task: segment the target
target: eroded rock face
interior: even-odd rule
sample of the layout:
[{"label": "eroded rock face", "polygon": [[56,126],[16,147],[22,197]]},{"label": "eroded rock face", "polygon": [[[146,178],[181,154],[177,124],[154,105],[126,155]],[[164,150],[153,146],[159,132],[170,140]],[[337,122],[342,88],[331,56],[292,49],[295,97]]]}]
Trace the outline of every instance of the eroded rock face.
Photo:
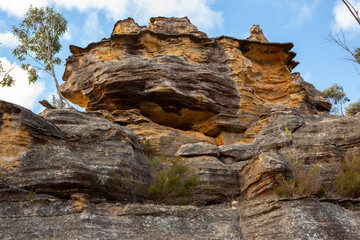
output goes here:
[{"label": "eroded rock face", "polygon": [[0,221],[0,226],[4,231],[0,231],[0,239],[79,239],[83,240],[94,239],[107,239],[111,240],[126,239],[137,239],[141,240],[152,239],[176,239],[180,240],[191,239],[201,240],[212,239],[222,239],[237,240],[242,238],[238,221],[239,216],[236,210],[225,206],[196,207],[192,206],[177,206],[129,204],[125,205],[112,203],[102,204],[86,204],[83,209],[77,208],[78,204],[77,200],[62,201],[58,199],[52,199],[52,201],[38,199],[28,202],[0,203],[0,218],[7,221]]},{"label": "eroded rock face", "polygon": [[224,132],[243,133],[276,103],[299,108],[304,113],[316,113],[330,110],[330,104],[319,94],[315,99],[308,96],[314,96],[313,89],[291,73],[297,62],[293,61],[295,53],[291,52],[292,43],[269,43],[258,28],[253,28],[252,34],[262,35],[262,40],[241,40],[229,37],[208,38],[185,18],[167,18],[159,17],[150,19],[149,27],[140,27],[131,18],[116,23],[111,37],[83,48],[72,46],[70,48],[73,55],[68,58],[61,88],[63,95],[74,103],[86,108],[87,111],[104,110],[111,112],[119,110],[139,109],[141,114],[159,124],[185,130],[195,130],[213,138]]},{"label": "eroded rock face", "polygon": [[358,232],[360,225],[360,211],[353,212],[341,207],[337,204],[326,202],[319,202],[317,199],[306,198],[289,201],[274,200],[245,202],[238,208],[240,216],[240,223],[242,227],[242,235],[243,239],[256,239],[260,240],[279,239],[346,239],[360,239]]},{"label": "eroded rock face", "polygon": [[[145,150],[131,130],[98,117],[90,113],[82,113],[75,110],[60,109],[56,110],[47,110],[41,118],[28,110],[16,105],[2,101],[0,101],[0,137],[1,141],[0,150],[0,176],[2,193],[0,193],[1,199],[7,198],[8,192],[18,189],[35,191],[39,193],[45,193],[64,198],[69,198],[72,193],[80,192],[89,194],[95,198],[103,198],[116,199],[122,201],[133,201],[130,199],[142,199],[146,194],[140,186],[149,186],[151,179],[146,159],[143,154]],[[103,191],[108,179],[115,176],[131,184],[131,189],[111,189],[115,186],[106,186],[108,191]]]},{"label": "eroded rock face", "polygon": [[[185,18],[158,18],[150,18],[149,26],[140,26],[130,18],[116,23],[111,37],[83,48],[70,46],[73,55],[68,58],[61,88],[64,95],[74,103],[86,108],[87,113],[64,109],[48,109],[39,116],[19,106],[0,101],[0,215],[1,238],[24,239],[52,237],[62,239],[285,239],[359,239],[359,199],[336,199],[330,194],[320,201],[310,197],[279,199],[273,191],[281,176],[290,176],[293,166],[289,158],[301,160],[307,170],[316,165],[320,167],[320,182],[325,185],[334,181],[340,161],[358,154],[360,147],[359,116],[348,118],[328,114],[331,105],[314,86],[304,81],[298,73],[291,73],[296,64],[291,43],[272,43],[267,40],[259,26],[253,26],[248,40],[241,40],[229,37],[208,38]],[[199,176],[200,182],[193,202],[208,206],[172,206],[148,204],[147,190],[152,180],[149,167],[150,154],[159,159],[177,158]]]}]

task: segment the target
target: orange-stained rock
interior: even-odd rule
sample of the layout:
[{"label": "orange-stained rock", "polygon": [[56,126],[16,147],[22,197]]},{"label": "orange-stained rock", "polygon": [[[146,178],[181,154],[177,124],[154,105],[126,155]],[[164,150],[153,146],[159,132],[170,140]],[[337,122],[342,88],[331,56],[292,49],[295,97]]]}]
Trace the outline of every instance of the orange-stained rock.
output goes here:
[{"label": "orange-stained rock", "polygon": [[171,158],[174,157],[179,148],[184,144],[190,143],[207,142],[205,143],[215,144],[215,140],[201,133],[192,131],[184,131],[165,126],[150,122],[150,123],[129,124],[126,127],[132,130],[139,138],[141,142],[155,154]]},{"label": "orange-stained rock", "polygon": [[10,115],[7,113],[0,113],[1,118],[0,119],[1,124],[0,133],[0,173],[7,172],[15,172],[18,167],[20,167],[20,160],[29,150],[32,141],[32,137],[28,128],[20,123],[18,116]]},{"label": "orange-stained rock", "polygon": [[[77,211],[85,211],[86,202],[81,194],[88,194],[93,199],[104,198],[115,199],[122,201],[141,197],[148,194],[140,187],[149,186],[151,179],[150,171],[144,153],[144,149],[133,132],[127,128],[98,117],[98,113],[84,113],[71,109],[49,109],[43,112],[41,117],[20,106],[0,100],[0,202],[19,194],[34,192],[38,194],[49,194],[63,198],[69,198],[73,193],[74,207]],[[121,190],[115,185],[122,181],[132,182]],[[110,184],[105,181],[110,178],[122,179]],[[137,191],[132,186],[138,186]]]},{"label": "orange-stained rock", "polygon": [[150,31],[157,32],[172,35],[187,34],[196,35],[194,36],[200,37],[207,38],[207,35],[205,33],[198,31],[197,27],[193,25],[187,17],[180,18],[170,17],[172,18],[158,17],[152,17],[151,19],[150,17],[150,22],[148,27]]},{"label": "orange-stained rock", "polygon": [[132,18],[128,18],[128,19],[118,21],[114,26],[112,34],[136,34],[142,29]]},{"label": "orange-stained rock", "polygon": [[[298,73],[291,73],[298,63],[293,60],[292,43],[270,43],[264,36],[259,26],[252,26],[250,39],[244,40],[227,37],[208,38],[185,18],[158,18],[151,19],[148,27],[139,27],[133,19],[122,20],[116,23],[111,37],[83,48],[71,46],[72,55],[67,62],[62,91],[69,100],[86,108],[87,114],[73,109],[47,109],[38,116],[16,105],[0,101],[0,225],[0,239],[16,238],[31,239],[46,238],[73,239],[83,236],[87,239],[301,239],[358,239],[360,200],[341,197],[333,185],[342,161],[358,156],[360,149],[360,116],[344,117],[329,114],[330,104],[315,87],[304,81]],[[191,195],[190,204],[204,204],[208,206],[173,206],[144,204],[154,199],[147,193],[155,178],[167,185],[182,175],[172,171],[170,179],[155,170],[167,169],[175,156],[191,170],[187,174],[195,173],[199,178],[199,184]],[[295,158],[305,170],[315,165],[321,170],[312,185],[326,187],[325,198],[305,197],[283,199],[275,195],[274,187],[278,185],[279,177],[291,178]],[[186,194],[181,184],[169,184]],[[169,192],[168,198],[176,197]]]},{"label": "orange-stained rock", "polygon": [[290,72],[298,63],[293,60],[296,54],[290,51],[293,43],[269,43],[258,26],[252,26],[249,40],[244,40],[223,36],[215,38],[209,38],[192,25],[188,18],[170,18],[158,17],[150,19],[149,27],[139,27],[132,18],[117,22],[109,39],[104,39],[100,42],[90,44],[85,48],[70,46],[73,55],[68,58],[61,88],[63,95],[74,103],[86,108],[87,111],[107,110],[111,113],[131,109],[139,109],[141,115],[159,124],[183,130],[197,131],[212,137],[219,137],[217,142],[228,142],[220,137],[227,133],[236,133],[239,138],[235,142],[245,141],[252,142],[252,138],[245,138],[250,134],[243,134],[255,123],[267,115],[274,104],[281,104],[300,109],[303,114],[314,114],[329,110],[331,106],[316,89],[303,81],[300,76]]},{"label": "orange-stained rock", "polygon": [[269,42],[265,36],[264,35],[262,31],[262,30],[259,25],[253,25],[250,29],[250,37],[247,39],[252,40],[254,40],[264,42]]}]

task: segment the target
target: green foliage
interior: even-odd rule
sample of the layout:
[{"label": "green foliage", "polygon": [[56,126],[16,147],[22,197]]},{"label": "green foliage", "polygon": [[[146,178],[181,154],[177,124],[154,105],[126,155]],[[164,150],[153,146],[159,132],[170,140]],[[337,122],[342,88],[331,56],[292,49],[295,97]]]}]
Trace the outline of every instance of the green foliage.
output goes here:
[{"label": "green foliage", "polygon": [[148,142],[144,142],[146,143],[142,143],[143,146],[145,150],[146,155],[148,158],[149,159],[153,159],[156,155],[156,151],[151,146]]},{"label": "green foliage", "polygon": [[3,87],[9,87],[13,85],[14,84],[14,80],[10,74],[10,73],[13,69],[13,67],[12,67],[9,69],[5,69],[0,61],[0,85]]},{"label": "green foliage", "polygon": [[335,181],[335,186],[342,196],[347,197],[360,197],[360,157],[358,156],[349,159],[345,159],[345,160],[340,166],[340,171],[338,176],[336,180]]},{"label": "green foliage", "polygon": [[326,190],[324,186],[321,186],[314,195],[319,198],[324,197],[326,193]]},{"label": "green foliage", "polygon": [[321,186],[320,175],[320,164],[317,164],[309,168],[305,165],[303,161],[299,160],[298,158],[294,161],[292,158],[292,154],[293,153],[289,154],[289,159],[292,164],[292,174],[291,178],[287,179],[283,177],[278,178],[279,185],[274,190],[275,194],[281,197],[305,196],[312,195],[321,197],[325,195],[325,188]]},{"label": "green foliage", "polygon": [[199,177],[191,172],[188,166],[182,164],[178,158],[168,161],[163,158],[161,159],[156,157],[150,160],[149,164],[152,174],[154,178],[154,181],[148,189],[148,193],[155,201],[170,204],[178,204],[182,205],[187,204],[192,200],[194,192],[199,183]]},{"label": "green foliage", "polygon": [[347,117],[348,116],[353,116],[357,113],[360,112],[360,98],[357,102],[349,104],[345,109]]},{"label": "green foliage", "polygon": [[46,235],[47,240],[57,240],[57,238],[53,237],[48,237],[50,236]]},{"label": "green foliage", "polygon": [[286,138],[289,139],[291,138],[291,134],[287,126],[285,130],[286,132]]},{"label": "green foliage", "polygon": [[360,48],[357,48],[354,52],[354,56],[357,62],[360,63]]},{"label": "green foliage", "polygon": [[34,199],[36,195],[36,191],[34,190],[34,186],[32,186],[28,193],[28,197],[31,201],[32,200]]},{"label": "green foliage", "polygon": [[60,99],[59,99],[54,95],[52,95],[52,105],[57,108],[59,108],[61,106],[61,102]]},{"label": "green foliage", "polygon": [[132,178],[129,173],[123,172],[114,169],[108,171],[106,179],[103,181],[99,179],[95,174],[91,180],[91,182],[93,186],[104,194],[112,198],[117,199],[118,199],[126,195],[128,196],[130,192],[130,196],[133,192],[135,187],[131,180]]},{"label": "green foliage", "polygon": [[[13,51],[14,56],[20,61],[24,62],[21,67],[24,70],[28,72],[28,76],[29,83],[34,83],[39,79],[38,70],[44,71],[54,78],[62,106],[63,106],[63,98],[59,90],[59,85],[55,76],[54,65],[58,65],[62,63],[61,59],[54,56],[61,50],[60,37],[66,32],[67,26],[67,22],[63,15],[54,11],[53,9],[48,7],[44,8],[38,8],[30,6],[22,21],[18,27],[13,27],[13,34],[18,38],[20,43]],[[34,64],[29,63],[29,58],[31,59]]]},{"label": "green foliage", "polygon": [[311,159],[312,156],[312,148],[308,148],[308,154]]},{"label": "green foliage", "polygon": [[332,104],[332,108],[330,112],[335,114],[339,114],[344,115],[343,108],[343,106],[345,103],[351,101],[347,97],[344,91],[342,86],[340,86],[336,83],[330,87],[321,92],[323,93],[323,94]]}]

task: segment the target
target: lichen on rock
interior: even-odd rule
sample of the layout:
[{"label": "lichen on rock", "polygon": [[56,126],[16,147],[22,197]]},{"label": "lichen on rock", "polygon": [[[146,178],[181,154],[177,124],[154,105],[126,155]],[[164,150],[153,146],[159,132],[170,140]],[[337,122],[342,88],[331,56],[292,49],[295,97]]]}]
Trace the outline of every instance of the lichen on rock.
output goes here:
[{"label": "lichen on rock", "polygon": [[[339,170],[338,165],[347,158],[358,154],[360,148],[359,115],[351,118],[329,115],[331,105],[313,85],[304,81],[300,74],[292,71],[299,63],[294,60],[293,44],[269,42],[258,25],[252,26],[249,39],[238,39],[225,36],[210,38],[194,26],[187,17],[181,18],[153,17],[148,26],[140,26],[131,18],[118,21],[109,37],[83,48],[70,46],[71,56],[67,59],[61,92],[68,100],[85,108],[86,112],[80,112],[73,109],[47,109],[39,116],[17,105],[0,101],[0,220],[0,238],[25,239],[53,237],[57,239],[338,239],[358,239],[360,200],[336,198],[331,191],[321,200],[309,195],[283,199],[275,195],[274,190],[281,178],[290,178],[297,160],[305,170],[315,165],[321,169],[317,180],[329,190]],[[154,160],[165,170],[174,159],[199,177],[192,203],[198,206],[174,206],[154,204],[147,190],[155,179],[151,165]]]}]

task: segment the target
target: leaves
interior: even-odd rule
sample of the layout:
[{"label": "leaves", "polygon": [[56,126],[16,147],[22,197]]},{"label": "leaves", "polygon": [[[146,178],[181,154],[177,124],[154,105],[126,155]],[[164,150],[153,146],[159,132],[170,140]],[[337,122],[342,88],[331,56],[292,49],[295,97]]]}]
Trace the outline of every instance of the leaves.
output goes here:
[{"label": "leaves", "polygon": [[330,112],[335,114],[339,114],[344,115],[343,110],[343,104],[350,101],[349,97],[348,99],[347,97],[342,86],[340,86],[336,83],[330,87],[321,92],[323,93],[323,95],[333,104],[332,108]]},{"label": "leaves", "polygon": [[66,32],[67,26],[67,22],[61,14],[56,12],[51,8],[48,7],[44,8],[34,8],[31,6],[18,28],[13,26],[13,34],[18,37],[20,43],[13,51],[14,56],[20,61],[24,61],[28,56],[36,62],[41,65],[41,69],[49,72],[51,68],[50,64],[60,64],[62,60],[53,57],[61,50],[60,37]]},{"label": "leaves", "polygon": [[353,116],[359,112],[360,112],[360,98],[357,102],[349,104],[345,109],[347,117],[348,116]]},{"label": "leaves", "polygon": [[291,178],[286,179],[284,176],[280,176],[278,179],[279,186],[274,189],[277,196],[284,197],[302,196],[313,195],[319,195],[323,196],[324,194],[321,193],[322,189],[320,174],[320,163],[310,166],[306,166],[303,161],[296,158],[296,162],[289,157],[289,159],[292,165],[292,174]]},{"label": "leaves", "polygon": [[148,190],[148,194],[153,197],[155,201],[173,204],[188,204],[191,199],[195,189],[199,184],[200,180],[198,176],[192,173],[188,166],[181,163],[179,159],[175,159],[168,161],[169,166],[162,165],[158,158],[153,158],[149,163],[153,177],[154,177],[154,181]]},{"label": "leaves", "polygon": [[335,187],[339,190],[340,194],[345,197],[360,197],[360,160],[359,156],[354,156],[356,157],[346,159],[342,162],[340,166],[340,170],[339,174],[336,179],[335,183]]},{"label": "leaves", "polygon": [[38,8],[30,6],[22,21],[17,28],[15,25],[13,28],[13,34],[18,38],[20,43],[13,51],[13,54],[20,62],[27,62],[21,65],[22,69],[28,72],[28,77],[29,83],[34,83],[39,79],[38,70],[42,70],[49,74],[54,78],[60,99],[60,107],[64,106],[63,100],[55,74],[54,65],[58,65],[62,63],[61,59],[54,56],[61,50],[60,37],[66,32],[67,26],[67,22],[63,15],[54,11],[51,7],[42,8]]},{"label": "leaves", "polygon": [[29,64],[22,64],[21,68],[26,71],[27,71],[28,75],[28,78],[29,84],[34,83],[38,80],[39,76],[38,75],[38,71]]},{"label": "leaves", "polygon": [[3,87],[9,87],[13,85],[15,81],[14,80],[10,74],[10,73],[13,69],[13,67],[7,70],[3,67],[2,63],[0,61],[0,85]]}]

